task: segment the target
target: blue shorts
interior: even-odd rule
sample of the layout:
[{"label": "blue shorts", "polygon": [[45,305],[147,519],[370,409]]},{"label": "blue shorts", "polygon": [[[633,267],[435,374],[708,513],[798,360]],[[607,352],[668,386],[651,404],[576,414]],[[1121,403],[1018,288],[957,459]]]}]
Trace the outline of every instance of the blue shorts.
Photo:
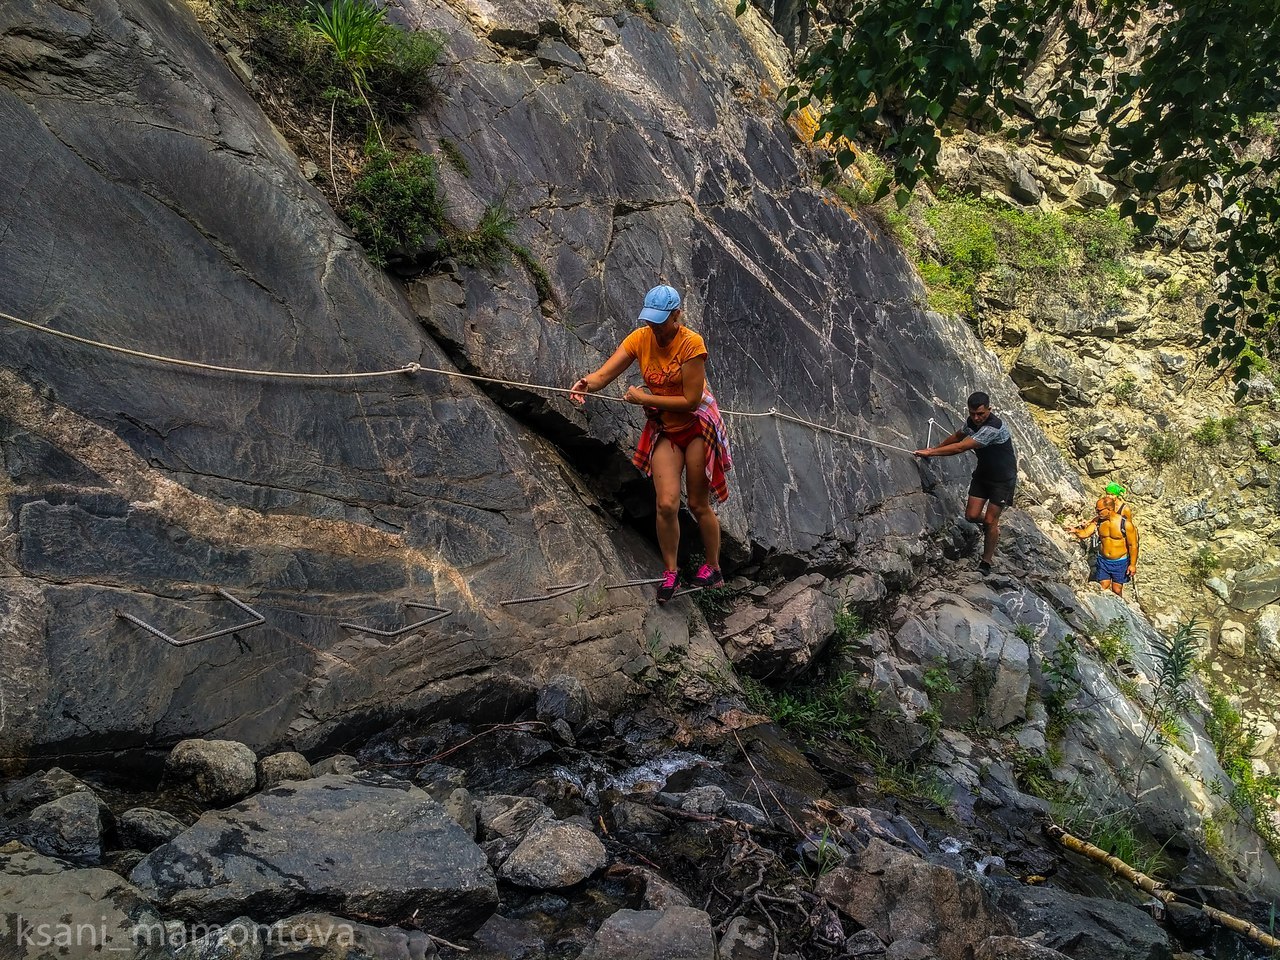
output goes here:
[{"label": "blue shorts", "polygon": [[1105,581],[1121,584],[1129,582],[1128,568],[1129,560],[1127,554],[1114,560],[1106,558],[1099,554],[1096,558],[1093,580],[1098,582]]}]

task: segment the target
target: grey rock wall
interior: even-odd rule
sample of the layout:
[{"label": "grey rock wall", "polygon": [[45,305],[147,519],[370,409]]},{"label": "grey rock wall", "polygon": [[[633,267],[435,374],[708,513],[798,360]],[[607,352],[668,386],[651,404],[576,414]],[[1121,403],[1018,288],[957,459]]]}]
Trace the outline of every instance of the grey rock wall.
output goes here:
[{"label": "grey rock wall", "polygon": [[[830,201],[769,98],[768,50],[713,0],[671,5],[665,22],[604,7],[549,3],[410,6],[409,17],[448,36],[437,101],[417,122],[425,150],[451,137],[468,157],[474,174],[450,183],[451,215],[461,223],[504,196],[533,255],[549,269],[559,303],[542,308],[522,271],[467,272],[409,292],[370,266],[185,6],[153,0],[13,1],[0,9],[0,311],[137,350],[235,367],[332,373],[452,364],[513,379],[562,385],[602,359],[630,328],[642,292],[661,276],[687,292],[690,324],[709,338],[712,384],[726,408],[784,411],[910,449],[974,387],[990,387],[1013,420],[1033,500],[1066,488],[1061,463],[1031,424],[999,366],[963,325],[920,310],[917,283],[887,237]],[[645,487],[625,463],[640,420],[632,409],[593,403],[585,411],[511,390],[489,397],[462,381],[431,375],[304,383],[189,370],[97,350],[7,325],[0,334],[1,594],[6,659],[0,715],[8,755],[91,755],[205,735],[305,750],[405,711],[446,706],[497,718],[533,697],[527,678],[572,671],[608,706],[633,690],[624,668],[641,651],[647,596],[613,593],[577,616],[571,602],[503,608],[498,601],[585,575],[620,579],[652,570]],[[920,555],[920,540],[958,508],[968,463],[930,463],[771,420],[733,420],[738,466],[726,520],[737,554],[901,568]],[[182,639],[241,621],[216,586],[255,606],[267,623],[253,630],[175,649],[115,616],[128,611]],[[441,624],[390,641],[342,629],[343,620],[390,628],[406,622],[405,600],[441,603],[455,613]]]}]

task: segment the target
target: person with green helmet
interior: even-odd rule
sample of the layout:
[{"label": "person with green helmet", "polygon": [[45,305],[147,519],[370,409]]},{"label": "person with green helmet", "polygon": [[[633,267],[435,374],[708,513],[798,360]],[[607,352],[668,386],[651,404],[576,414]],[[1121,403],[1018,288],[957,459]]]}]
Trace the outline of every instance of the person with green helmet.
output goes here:
[{"label": "person with green helmet", "polygon": [[1117,505],[1116,512],[1121,517],[1130,524],[1134,524],[1134,519],[1130,508],[1123,498],[1125,493],[1127,492],[1125,487],[1119,483],[1114,481],[1107,484],[1105,488],[1105,494],[1115,499]]}]

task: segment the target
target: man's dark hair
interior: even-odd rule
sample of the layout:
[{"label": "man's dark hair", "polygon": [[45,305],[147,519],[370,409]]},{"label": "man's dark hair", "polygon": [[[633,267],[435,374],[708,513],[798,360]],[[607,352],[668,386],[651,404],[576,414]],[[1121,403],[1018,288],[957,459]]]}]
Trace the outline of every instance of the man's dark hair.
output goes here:
[{"label": "man's dark hair", "polygon": [[967,404],[968,408],[971,410],[990,405],[990,398],[988,394],[984,392],[975,392],[968,397]]}]

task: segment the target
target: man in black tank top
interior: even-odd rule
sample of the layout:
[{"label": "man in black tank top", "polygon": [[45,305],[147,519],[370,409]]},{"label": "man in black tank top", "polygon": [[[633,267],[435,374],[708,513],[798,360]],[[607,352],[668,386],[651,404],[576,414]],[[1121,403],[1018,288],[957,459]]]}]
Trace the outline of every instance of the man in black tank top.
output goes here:
[{"label": "man in black tank top", "polygon": [[1003,510],[1012,504],[1017,480],[1017,463],[1009,428],[991,411],[989,395],[983,392],[976,392],[967,399],[968,417],[963,427],[950,435],[936,446],[915,451],[916,457],[949,457],[972,449],[977,457],[977,464],[971,480],[965,514],[966,521],[984,527],[984,549],[978,568],[983,575],[989,574],[999,535],[999,519]]}]

